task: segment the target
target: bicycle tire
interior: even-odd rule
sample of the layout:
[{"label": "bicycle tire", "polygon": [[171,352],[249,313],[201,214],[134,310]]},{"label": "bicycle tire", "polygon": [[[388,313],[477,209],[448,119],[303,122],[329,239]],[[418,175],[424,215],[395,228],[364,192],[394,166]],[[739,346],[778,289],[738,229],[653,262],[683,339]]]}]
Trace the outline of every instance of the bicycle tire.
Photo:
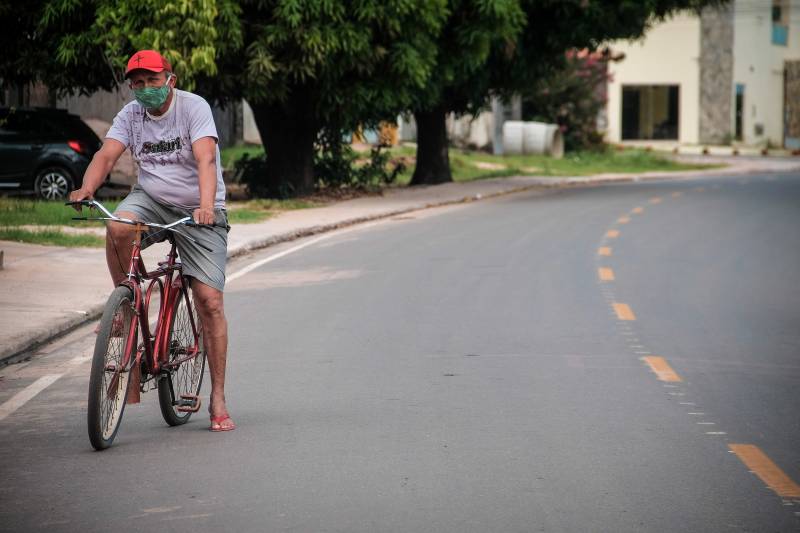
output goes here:
[{"label": "bicycle tire", "polygon": [[[136,350],[137,345],[138,323],[134,322],[133,294],[130,288],[121,285],[114,290],[106,303],[99,327],[93,357],[89,385],[87,422],[89,436],[92,446],[97,450],[102,450],[111,446],[118,432],[127,399],[130,370],[135,354],[131,354],[129,368],[121,368],[129,335],[133,335],[132,350]],[[130,330],[133,322],[133,331]]]},{"label": "bicycle tire", "polygon": [[[183,395],[199,395],[202,384],[206,358],[203,341],[203,332],[190,290],[187,290],[188,299],[181,291],[173,304],[173,318],[168,341],[169,352],[168,361],[172,361],[185,357],[188,349],[194,346],[194,336],[188,311],[190,305],[198,333],[198,355],[178,365],[178,367],[161,377],[158,381],[158,391],[159,403],[164,421],[171,426],[183,425],[188,422],[193,412],[179,412],[174,404],[173,392],[178,399]],[[173,380],[171,389],[169,380]]]}]

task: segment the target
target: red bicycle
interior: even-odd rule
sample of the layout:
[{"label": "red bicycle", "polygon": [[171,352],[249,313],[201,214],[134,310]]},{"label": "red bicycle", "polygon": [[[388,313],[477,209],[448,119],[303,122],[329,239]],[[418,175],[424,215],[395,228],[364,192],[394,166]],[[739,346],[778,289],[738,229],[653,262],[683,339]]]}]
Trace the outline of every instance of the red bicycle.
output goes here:
[{"label": "red bicycle", "polygon": [[[203,335],[190,290],[191,278],[183,276],[173,235],[177,233],[208,250],[209,249],[179,229],[183,226],[208,227],[195,224],[189,216],[168,224],[159,224],[117,217],[94,199],[65,204],[98,209],[105,216],[95,217],[74,217],[75,220],[101,220],[134,225],[135,235],[127,278],[113,291],[104,308],[96,339],[89,384],[88,407],[88,431],[91,443],[95,449],[102,450],[111,446],[117,434],[130,391],[136,395],[136,402],[140,392],[157,389],[161,413],[167,424],[174,426],[185,424],[200,407],[199,393],[202,383],[206,357],[203,347]],[[141,256],[142,244],[164,232],[171,245],[166,257],[155,270],[148,271]],[[149,235],[144,234],[151,229],[156,231]]]}]

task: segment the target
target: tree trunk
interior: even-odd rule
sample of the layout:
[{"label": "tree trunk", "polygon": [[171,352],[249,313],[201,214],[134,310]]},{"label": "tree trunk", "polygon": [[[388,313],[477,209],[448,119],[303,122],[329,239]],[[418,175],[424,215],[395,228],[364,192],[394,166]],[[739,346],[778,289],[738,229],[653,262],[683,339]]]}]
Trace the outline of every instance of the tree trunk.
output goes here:
[{"label": "tree trunk", "polygon": [[315,183],[314,174],[314,144],[318,130],[315,118],[310,110],[312,106],[302,98],[302,94],[294,93],[285,104],[252,104],[255,121],[267,155],[266,172],[262,186],[251,187],[253,193],[260,196],[283,197],[303,195],[313,192]]},{"label": "tree trunk", "polygon": [[434,184],[451,182],[452,178],[449,161],[448,144],[446,125],[446,109],[439,107],[432,110],[414,112],[417,129],[417,153],[415,170],[410,183],[411,185]]}]

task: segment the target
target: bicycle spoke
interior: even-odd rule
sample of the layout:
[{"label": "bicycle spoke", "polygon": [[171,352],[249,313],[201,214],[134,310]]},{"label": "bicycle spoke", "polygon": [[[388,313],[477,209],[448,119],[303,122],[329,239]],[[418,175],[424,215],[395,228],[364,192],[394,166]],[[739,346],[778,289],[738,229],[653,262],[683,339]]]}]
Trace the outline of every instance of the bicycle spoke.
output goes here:
[{"label": "bicycle spoke", "polygon": [[[192,413],[178,410],[178,406],[173,403],[179,401],[181,397],[198,395],[200,390],[205,362],[205,356],[202,345],[202,333],[199,329],[199,325],[191,293],[186,293],[190,296],[181,295],[175,306],[173,319],[168,346],[169,376],[161,382],[159,390],[160,394],[159,398],[163,416],[169,425],[180,425],[187,421]],[[192,327],[192,320],[193,316],[198,329],[198,338],[195,337],[195,331]],[[172,387],[172,392],[170,392],[166,379],[171,379]]]}]

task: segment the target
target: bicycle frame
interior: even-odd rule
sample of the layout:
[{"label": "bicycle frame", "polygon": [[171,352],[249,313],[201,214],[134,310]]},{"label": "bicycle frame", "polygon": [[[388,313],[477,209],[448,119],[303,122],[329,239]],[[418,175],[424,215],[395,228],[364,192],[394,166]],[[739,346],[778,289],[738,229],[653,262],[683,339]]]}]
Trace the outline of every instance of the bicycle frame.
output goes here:
[{"label": "bicycle frame", "polygon": [[[186,356],[176,361],[169,362],[169,335],[174,319],[174,306],[176,299],[182,293],[188,305],[189,295],[182,275],[182,267],[178,261],[175,242],[170,238],[171,247],[165,261],[159,262],[156,270],[148,271],[141,256],[141,236],[148,228],[144,225],[136,224],[135,229],[135,237],[127,277],[121,284],[130,288],[134,295],[134,315],[131,319],[128,337],[125,342],[125,356],[122,363],[123,368],[137,368],[144,356],[144,370],[151,376],[156,376],[165,368],[176,367],[181,363],[196,356],[199,352],[197,320],[190,306],[187,306],[193,337],[193,344]],[[152,291],[157,284],[161,290],[161,299],[154,335],[150,330],[148,315]],[[142,344],[134,347],[137,323],[142,335]],[[147,279],[151,281],[144,292],[142,286]]]}]

